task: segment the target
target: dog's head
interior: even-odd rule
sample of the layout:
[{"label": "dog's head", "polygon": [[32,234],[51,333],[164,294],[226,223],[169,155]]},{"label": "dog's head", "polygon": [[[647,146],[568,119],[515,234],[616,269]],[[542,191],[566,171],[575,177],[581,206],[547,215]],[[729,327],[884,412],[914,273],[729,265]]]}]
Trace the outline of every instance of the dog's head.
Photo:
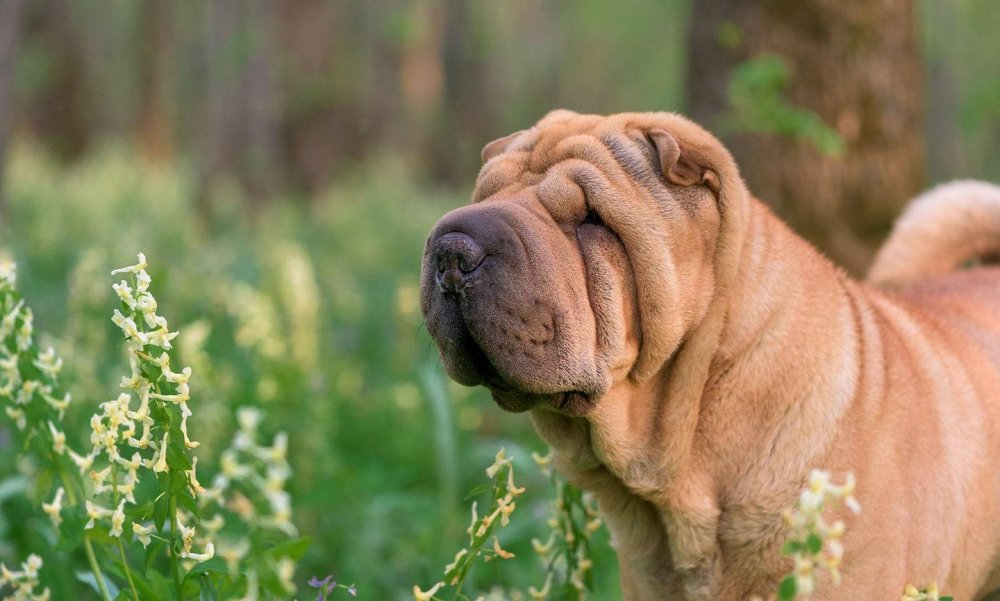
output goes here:
[{"label": "dog's head", "polygon": [[447,213],[434,227],[426,243],[421,282],[421,306],[448,373],[461,384],[488,386],[499,406],[520,412],[542,404],[572,415],[584,415],[616,384],[630,378],[642,380],[657,372],[706,312],[719,283],[719,265],[732,189],[744,190],[731,157],[714,137],[681,116],[664,113],[626,114],[604,117],[555,110],[530,129],[487,144],[483,151],[483,165],[471,205]]}]

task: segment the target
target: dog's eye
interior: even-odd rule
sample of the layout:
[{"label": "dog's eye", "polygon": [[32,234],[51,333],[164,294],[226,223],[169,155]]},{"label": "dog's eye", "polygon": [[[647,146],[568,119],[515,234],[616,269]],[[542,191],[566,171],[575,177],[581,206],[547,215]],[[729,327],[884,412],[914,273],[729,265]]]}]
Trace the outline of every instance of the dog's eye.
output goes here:
[{"label": "dog's eye", "polygon": [[583,222],[585,224],[597,225],[602,226],[604,225],[603,221],[597,213],[593,209],[589,209],[587,213]]}]

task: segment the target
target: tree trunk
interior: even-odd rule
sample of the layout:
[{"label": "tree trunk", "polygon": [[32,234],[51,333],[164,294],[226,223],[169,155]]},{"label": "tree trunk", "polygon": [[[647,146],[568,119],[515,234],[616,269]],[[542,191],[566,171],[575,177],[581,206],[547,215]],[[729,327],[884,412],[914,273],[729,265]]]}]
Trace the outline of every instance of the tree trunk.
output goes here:
[{"label": "tree trunk", "polygon": [[247,146],[242,165],[254,210],[259,210],[280,187],[281,143],[280,127],[281,109],[276,70],[280,53],[275,43],[276,29],[275,8],[272,0],[254,0],[243,5],[246,10],[246,27],[252,28],[254,42],[249,56],[243,86],[246,103],[246,134]]},{"label": "tree trunk", "polygon": [[10,132],[11,107],[13,99],[13,80],[21,20],[24,4],[24,0],[8,0],[0,3],[0,223],[5,218],[7,211],[7,204],[4,186],[4,181],[6,150]]},{"label": "tree trunk", "polygon": [[93,113],[87,94],[87,71],[79,32],[75,27],[72,11],[73,5],[66,0],[52,0],[42,3],[26,4],[22,31],[26,46],[44,49],[44,55],[51,67],[39,86],[18,99],[17,109],[20,123],[37,139],[43,142],[61,159],[70,160],[79,158],[89,146],[92,132],[90,117]]},{"label": "tree trunk", "polygon": [[172,75],[171,60],[174,54],[171,45],[172,14],[171,5],[167,0],[150,0],[142,5],[142,20],[143,40],[141,44],[141,76],[138,136],[140,149],[146,159],[155,162],[163,162],[171,156],[173,148],[171,121],[167,103],[168,97],[168,83]]},{"label": "tree trunk", "polygon": [[436,129],[438,135],[429,148],[429,163],[432,174],[436,179],[454,183],[463,181],[476,170],[482,142],[496,138],[499,130],[495,123],[495,99],[491,93],[491,78],[494,74],[488,73],[488,61],[483,52],[482,34],[474,4],[457,0],[445,0],[443,4],[442,44],[443,92]]},{"label": "tree trunk", "polygon": [[[923,134],[922,74],[919,60],[914,3],[895,0],[844,2],[837,0],[713,0],[695,4],[689,43],[691,57],[687,88],[689,115],[721,135],[732,150],[752,191],[830,256],[856,274],[864,270],[901,207],[924,186],[925,152]],[[786,91],[788,103],[810,110],[839,133],[845,143],[841,157],[826,156],[805,140],[775,133],[726,132],[722,116],[730,109],[726,90],[732,68],[765,52],[783,55],[791,69]]]}]

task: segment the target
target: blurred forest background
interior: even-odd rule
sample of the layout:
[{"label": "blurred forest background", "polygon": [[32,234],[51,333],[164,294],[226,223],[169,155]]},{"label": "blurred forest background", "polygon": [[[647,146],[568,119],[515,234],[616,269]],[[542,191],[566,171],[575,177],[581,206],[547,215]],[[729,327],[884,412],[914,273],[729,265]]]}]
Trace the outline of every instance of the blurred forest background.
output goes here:
[{"label": "blurred forest background", "polygon": [[[530,493],[508,536],[519,559],[477,574],[477,586],[539,584],[529,539],[545,534],[546,480],[531,469],[530,450],[544,451],[524,417],[501,414],[483,393],[446,383],[417,309],[417,280],[424,236],[438,216],[469,197],[483,143],[530,125],[554,107],[593,112],[668,110],[686,113],[722,137],[733,150],[753,191],[847,269],[860,274],[905,201],[932,183],[958,177],[996,180],[1000,164],[1000,11],[992,0],[760,0],[511,1],[209,0],[202,1],[0,0],[0,251],[19,261],[19,282],[47,338],[63,355],[81,424],[97,402],[113,398],[124,365],[109,316],[115,302],[108,271],[146,252],[164,315],[181,328],[182,356],[192,366],[193,426],[206,469],[233,429],[234,408],[252,404],[268,411],[265,430],[290,432],[296,524],[314,539],[299,580],[333,571],[370,599],[407,598],[410,585],[432,583],[463,541],[468,508],[462,500],[501,444],[513,453]],[[0,558],[8,562],[39,546],[29,504],[0,486]],[[616,599],[615,562],[606,546],[596,555],[598,599]],[[54,598],[69,598],[74,584],[65,582]],[[14,463],[4,459],[0,475],[15,474]]]},{"label": "blurred forest background", "polygon": [[990,42],[1000,17],[987,0],[902,1],[874,0],[849,7],[834,1],[638,0],[626,10],[596,1],[475,3],[456,0],[365,2],[342,0],[245,0],[109,2],[93,0],[4,0],[0,10],[0,152],[11,143],[38,144],[59,161],[74,163],[109,142],[133,147],[145,164],[184,164],[195,171],[202,213],[211,214],[211,187],[225,179],[238,184],[251,210],[289,193],[307,202],[361,164],[388,157],[401,161],[417,182],[468,187],[477,166],[477,152],[484,142],[530,124],[552,107],[583,111],[673,110],[687,113],[730,142],[754,190],[835,257],[857,272],[903,202],[930,182],[956,177],[990,177],[1000,166],[1000,61]]}]

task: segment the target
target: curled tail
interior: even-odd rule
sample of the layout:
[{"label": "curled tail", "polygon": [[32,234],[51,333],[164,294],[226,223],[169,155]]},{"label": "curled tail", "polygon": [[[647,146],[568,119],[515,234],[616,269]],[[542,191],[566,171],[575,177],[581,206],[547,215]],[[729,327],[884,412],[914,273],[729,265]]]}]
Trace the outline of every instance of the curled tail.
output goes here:
[{"label": "curled tail", "polygon": [[880,250],[868,274],[867,281],[882,286],[892,286],[952,271],[973,260],[994,261],[1000,257],[1000,186],[983,182],[966,180],[947,183],[934,188],[913,200],[897,221],[889,237]]}]

